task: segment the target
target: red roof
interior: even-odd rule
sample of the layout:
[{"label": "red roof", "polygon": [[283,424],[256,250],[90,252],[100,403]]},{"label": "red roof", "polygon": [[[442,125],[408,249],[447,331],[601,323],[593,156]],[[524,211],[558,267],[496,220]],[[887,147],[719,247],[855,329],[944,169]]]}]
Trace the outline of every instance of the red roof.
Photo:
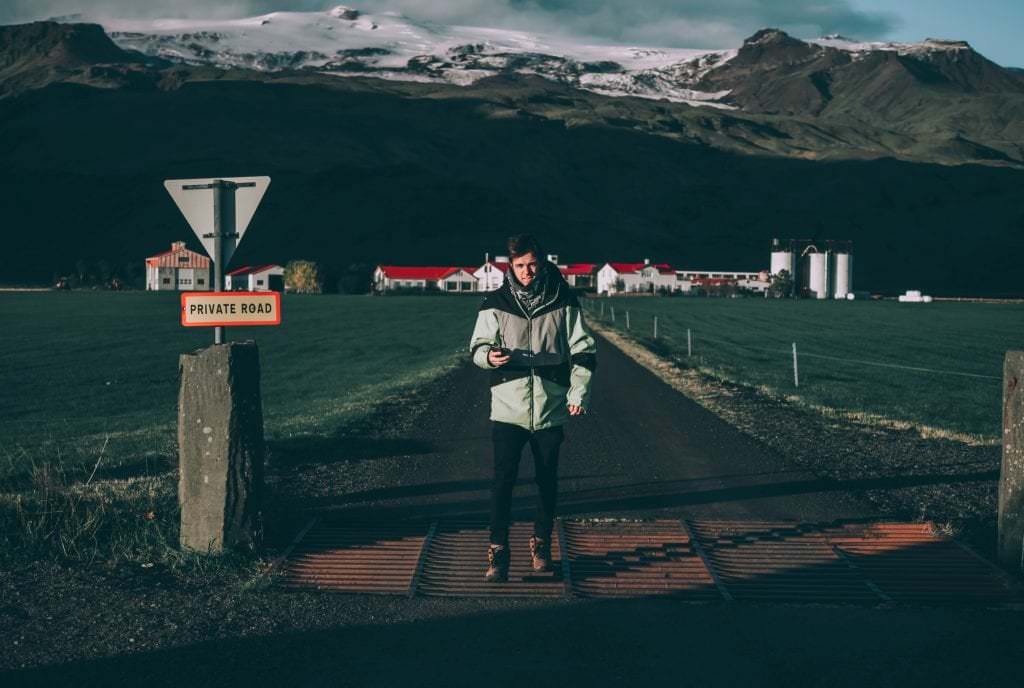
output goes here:
[{"label": "red roof", "polygon": [[591,275],[598,266],[595,264],[580,263],[578,264],[570,264],[559,268],[563,275]]},{"label": "red roof", "polygon": [[227,276],[235,276],[246,275],[252,273],[257,273],[274,268],[281,268],[281,266],[274,264],[266,264],[268,265],[256,266],[243,266],[227,273]]},{"label": "red roof", "polygon": [[473,269],[447,266],[394,266],[380,265],[379,268],[387,278],[394,279],[407,279],[435,281],[440,280],[460,270],[466,270],[471,273]]},{"label": "red roof", "polygon": [[210,268],[210,262],[209,258],[184,247],[184,242],[175,242],[170,250],[147,258],[145,263],[150,266],[159,267],[192,268]]},{"label": "red roof", "polygon": [[652,267],[657,268],[660,274],[674,274],[674,271],[670,265],[666,264],[627,263],[609,262],[608,264],[618,273],[638,272],[647,267]]}]

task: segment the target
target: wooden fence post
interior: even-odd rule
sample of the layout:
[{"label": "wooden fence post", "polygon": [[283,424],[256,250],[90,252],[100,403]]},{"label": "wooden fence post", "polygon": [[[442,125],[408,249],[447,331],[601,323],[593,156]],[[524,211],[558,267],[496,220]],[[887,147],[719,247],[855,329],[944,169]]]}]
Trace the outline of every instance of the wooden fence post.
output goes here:
[{"label": "wooden fence post", "polygon": [[794,342],[792,345],[793,369],[794,383],[795,387],[799,387],[798,361],[797,348],[797,344]]},{"label": "wooden fence post", "polygon": [[998,558],[1003,565],[1016,572],[1024,571],[1024,351],[1008,351],[1005,356],[1004,371],[1002,458],[999,486],[998,515]]}]

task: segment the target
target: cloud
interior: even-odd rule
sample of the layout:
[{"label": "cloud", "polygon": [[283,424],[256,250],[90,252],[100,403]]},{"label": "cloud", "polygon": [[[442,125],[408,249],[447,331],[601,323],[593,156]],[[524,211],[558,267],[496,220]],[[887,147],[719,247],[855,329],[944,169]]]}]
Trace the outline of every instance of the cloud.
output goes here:
[{"label": "cloud", "polygon": [[[839,32],[860,39],[881,39],[897,28],[898,20],[894,15],[856,10],[849,0],[644,0],[635,3],[622,0],[362,0],[350,0],[349,4],[367,12],[400,11],[410,17],[450,24],[479,25],[575,36],[599,41],[677,47],[713,48],[732,47],[761,27],[778,27],[804,38]],[[108,17],[242,17],[279,10],[312,11],[323,10],[337,3],[326,0],[228,0],[214,4],[203,0],[0,0],[0,24],[78,13],[97,19]]]}]

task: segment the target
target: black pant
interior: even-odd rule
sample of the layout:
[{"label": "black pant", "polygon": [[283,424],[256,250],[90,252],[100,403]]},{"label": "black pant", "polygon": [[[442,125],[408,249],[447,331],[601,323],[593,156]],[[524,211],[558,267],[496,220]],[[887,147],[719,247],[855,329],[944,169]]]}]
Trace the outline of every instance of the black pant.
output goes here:
[{"label": "black pant", "polygon": [[492,422],[492,434],[494,453],[494,475],[490,529],[490,542],[496,544],[506,544],[508,539],[512,494],[518,475],[519,464],[523,447],[529,442],[534,459],[536,484],[538,488],[538,501],[534,527],[534,534],[550,541],[557,498],[557,478],[559,449],[565,434],[561,426],[531,432],[518,426],[500,422]]}]

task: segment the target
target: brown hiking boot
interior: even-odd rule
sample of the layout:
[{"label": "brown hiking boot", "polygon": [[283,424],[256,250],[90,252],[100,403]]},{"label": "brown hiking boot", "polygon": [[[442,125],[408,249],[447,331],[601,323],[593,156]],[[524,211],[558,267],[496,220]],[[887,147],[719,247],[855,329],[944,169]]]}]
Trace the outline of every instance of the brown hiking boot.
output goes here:
[{"label": "brown hiking boot", "polygon": [[534,571],[539,572],[551,571],[551,561],[550,544],[549,540],[534,535],[530,537],[529,544],[532,560],[532,567]]},{"label": "brown hiking boot", "polygon": [[487,554],[488,562],[488,567],[485,577],[486,581],[491,582],[507,582],[510,557],[508,545],[502,545],[490,544]]}]

